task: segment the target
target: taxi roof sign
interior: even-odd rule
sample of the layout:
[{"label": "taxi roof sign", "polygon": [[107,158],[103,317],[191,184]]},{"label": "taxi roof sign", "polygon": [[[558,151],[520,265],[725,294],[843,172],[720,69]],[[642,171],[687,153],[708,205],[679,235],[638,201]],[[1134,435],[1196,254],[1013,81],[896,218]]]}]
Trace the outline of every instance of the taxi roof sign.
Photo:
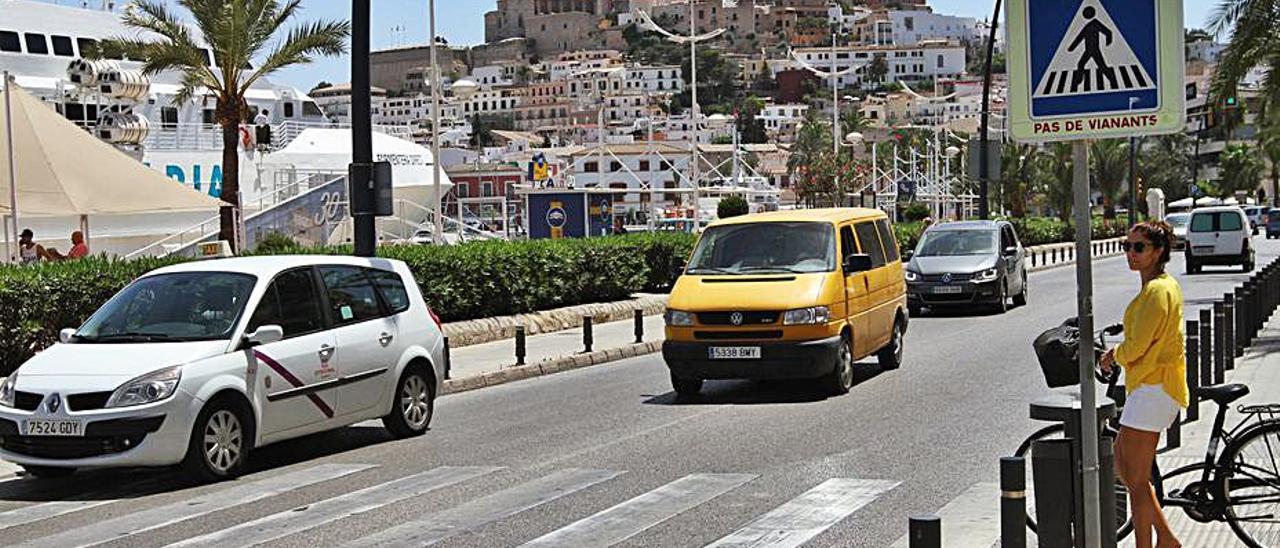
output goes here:
[{"label": "taxi roof sign", "polygon": [[1009,0],[1006,11],[1009,53],[1008,124],[1014,140],[1041,142],[1094,138],[1124,137],[1182,131],[1185,124],[1185,105],[1182,0]]}]

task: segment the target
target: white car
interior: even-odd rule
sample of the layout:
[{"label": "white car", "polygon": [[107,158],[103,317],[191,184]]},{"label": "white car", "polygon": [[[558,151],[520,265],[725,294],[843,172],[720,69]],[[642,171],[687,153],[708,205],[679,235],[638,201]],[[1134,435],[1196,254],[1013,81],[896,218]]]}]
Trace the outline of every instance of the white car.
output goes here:
[{"label": "white car", "polygon": [[1249,222],[1243,210],[1237,206],[1200,207],[1192,211],[1186,234],[1186,269],[1189,274],[1199,273],[1204,265],[1242,265],[1244,272],[1251,272],[1254,268],[1255,259],[1250,240],[1251,232]]},{"label": "white car", "polygon": [[256,447],[378,417],[395,437],[419,436],[428,428],[444,369],[442,325],[426,304],[408,267],[400,261],[336,256],[269,256],[192,262],[158,269],[132,282],[96,311],[79,329],[63,329],[60,342],[32,357],[0,384],[0,458],[20,464],[36,477],[56,477],[84,468],[182,465],[201,479],[216,480],[237,476]]}]

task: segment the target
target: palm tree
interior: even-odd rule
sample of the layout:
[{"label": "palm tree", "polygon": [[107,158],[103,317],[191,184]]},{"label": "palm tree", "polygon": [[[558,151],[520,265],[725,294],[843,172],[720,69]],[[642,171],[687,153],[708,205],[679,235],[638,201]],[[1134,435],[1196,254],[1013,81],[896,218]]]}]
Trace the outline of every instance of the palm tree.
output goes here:
[{"label": "palm tree", "polygon": [[1059,142],[1050,144],[1038,157],[1037,179],[1040,183],[1039,186],[1048,203],[1062,221],[1069,221],[1073,208],[1073,157],[1070,143]]},{"label": "palm tree", "polygon": [[[122,54],[132,59],[143,60],[143,74],[151,75],[173,70],[180,74],[180,86],[172,101],[176,105],[211,96],[216,99],[216,119],[222,131],[223,151],[223,186],[220,198],[229,205],[220,209],[220,238],[238,246],[235,225],[239,207],[239,160],[237,147],[239,124],[247,117],[249,105],[244,97],[250,86],[264,77],[289,66],[310,63],[314,57],[345,54],[351,24],[344,21],[324,21],[294,26],[283,39],[273,41],[273,37],[290,21],[300,8],[301,0],[178,0],[177,4],[189,11],[195,27],[189,26],[161,0],[138,0],[124,13],[123,20],[129,28],[156,34],[158,38],[119,37],[103,40],[92,56],[114,57]],[[202,49],[205,45],[212,53],[215,66],[210,66]]]},{"label": "palm tree", "polygon": [[1257,150],[1245,144],[1231,144],[1226,146],[1220,156],[1218,188],[1227,197],[1231,196],[1240,191],[1246,192],[1252,195],[1258,186],[1258,182],[1261,177],[1263,167],[1259,159]]},{"label": "palm tree", "polygon": [[1258,137],[1260,150],[1267,160],[1270,178],[1272,182],[1270,194],[1273,206],[1280,206],[1280,120],[1280,116],[1273,114],[1271,109],[1280,107],[1273,106],[1262,110]]},{"label": "palm tree", "polygon": [[1139,172],[1144,188],[1161,188],[1167,200],[1172,201],[1187,197],[1189,193],[1189,183],[1191,179],[1191,158],[1192,153],[1190,139],[1185,133],[1176,133],[1143,139],[1144,145],[1139,147]]},{"label": "palm tree", "polygon": [[1091,145],[1091,173],[1092,179],[1104,199],[1104,219],[1115,219],[1116,211],[1115,203],[1125,187],[1128,171],[1128,144],[1122,139],[1095,140]]},{"label": "palm tree", "polygon": [[1009,143],[1002,146],[1001,153],[1001,160],[1002,166],[999,180],[1001,205],[1008,204],[1011,216],[1017,218],[1022,218],[1026,216],[1027,200],[1033,178],[1033,171],[1037,162],[1038,150],[1034,145]]},{"label": "palm tree", "polygon": [[1280,35],[1275,26],[1276,13],[1280,10],[1280,0],[1221,0],[1216,11],[1210,18],[1208,31],[1216,35],[1231,29],[1230,40],[1219,61],[1212,84],[1213,94],[1220,98],[1234,95],[1240,81],[1254,68],[1260,65],[1265,69],[1262,85],[1263,102],[1270,104],[1280,99],[1280,40]]}]

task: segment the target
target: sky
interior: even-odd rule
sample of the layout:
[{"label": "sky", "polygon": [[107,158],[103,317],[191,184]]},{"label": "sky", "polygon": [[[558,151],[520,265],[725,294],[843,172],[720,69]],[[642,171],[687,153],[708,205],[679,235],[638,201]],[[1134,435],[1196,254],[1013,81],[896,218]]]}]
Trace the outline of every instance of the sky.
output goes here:
[{"label": "sky", "polygon": [[[374,0],[371,15],[371,46],[374,50],[397,46],[429,43],[428,0]],[[436,0],[437,32],[453,45],[476,44],[484,41],[483,14],[496,8],[496,0]],[[295,67],[277,73],[273,79],[307,91],[322,80],[334,83],[348,82],[350,73],[350,57],[320,58],[313,64]],[[929,0],[929,5],[938,13],[988,19],[994,6],[992,0]],[[304,0],[299,20],[332,19],[350,19],[350,2],[343,0]],[[1216,0],[1183,0],[1185,26],[1190,27],[1202,27],[1216,4]],[[79,5],[82,0],[50,0],[60,4]],[[100,0],[89,0],[90,5],[98,5]]]}]

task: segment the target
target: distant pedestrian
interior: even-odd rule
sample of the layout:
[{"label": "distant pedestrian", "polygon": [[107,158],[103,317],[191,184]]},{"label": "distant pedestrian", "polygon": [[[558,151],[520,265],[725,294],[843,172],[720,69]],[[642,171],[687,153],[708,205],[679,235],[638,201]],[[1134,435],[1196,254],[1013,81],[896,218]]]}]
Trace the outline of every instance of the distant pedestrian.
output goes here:
[{"label": "distant pedestrian", "polygon": [[269,114],[268,110],[264,109],[254,117],[255,133],[258,148],[262,148],[271,145],[271,131]]},{"label": "distant pedestrian", "polygon": [[926,216],[922,221],[922,232],[927,231],[931,226],[935,222],[931,216]]},{"label": "distant pedestrian", "polygon": [[30,264],[35,263],[47,257],[47,253],[43,247],[35,243],[33,239],[34,235],[32,230],[28,228],[22,231],[18,243],[19,259],[22,264]]},{"label": "distant pedestrian", "polygon": [[89,250],[81,231],[74,231],[71,235],[72,248],[64,255],[59,252],[56,248],[51,248],[47,250],[46,257],[50,260],[60,260],[79,259],[88,256]]},{"label": "distant pedestrian", "polygon": [[1179,283],[1164,271],[1170,258],[1173,233],[1171,226],[1162,221],[1147,221],[1131,228],[1122,246],[1125,250],[1129,268],[1140,273],[1142,289],[1128,306],[1124,315],[1125,341],[1102,356],[1101,367],[1108,374],[1118,363],[1125,371],[1126,401],[1120,419],[1121,429],[1113,445],[1117,474],[1127,488],[1135,526],[1135,541],[1138,548],[1152,548],[1152,530],[1158,546],[1180,546],[1163,514],[1150,482],[1150,475],[1161,433],[1169,428],[1189,401],[1186,377],[1183,323],[1183,299]]},{"label": "distant pedestrian", "polygon": [[624,219],[620,217],[615,218],[614,229],[614,235],[624,235],[628,233],[625,227]]}]

